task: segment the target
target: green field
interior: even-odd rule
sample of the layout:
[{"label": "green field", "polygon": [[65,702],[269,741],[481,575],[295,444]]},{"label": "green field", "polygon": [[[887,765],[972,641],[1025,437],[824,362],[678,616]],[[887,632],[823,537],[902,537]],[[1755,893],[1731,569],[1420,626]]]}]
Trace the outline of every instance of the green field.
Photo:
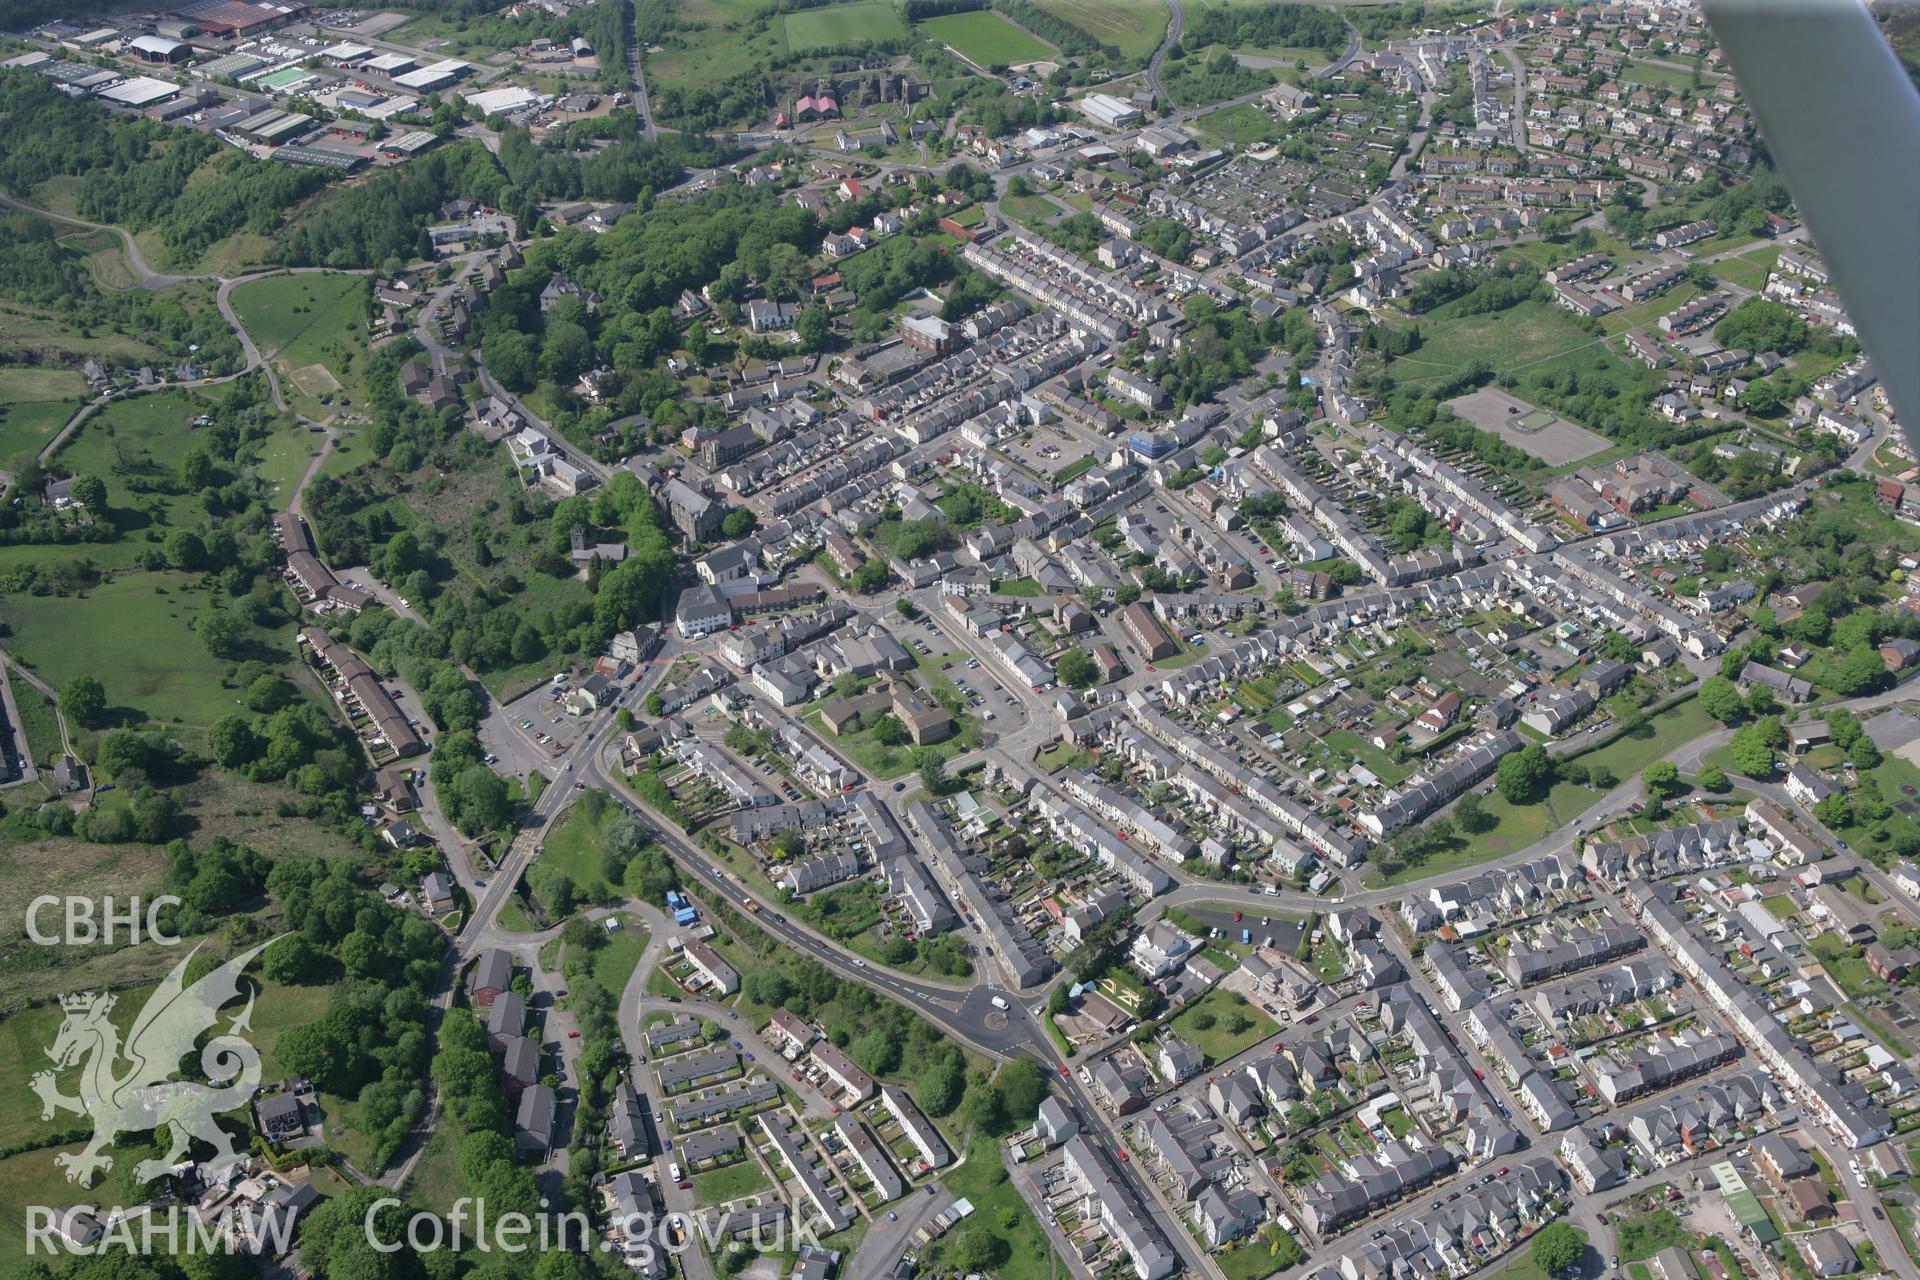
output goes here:
[{"label": "green field", "polygon": [[[168,571],[117,578],[72,597],[17,595],[9,598],[0,613],[12,628],[11,653],[56,689],[77,673],[96,674],[107,690],[110,722],[135,723],[148,720],[205,729],[236,708],[240,696],[222,680],[232,661],[209,654],[190,625],[212,599],[200,583],[200,575]],[[252,642],[240,658],[257,658],[276,666],[288,663],[295,647],[292,624],[277,632],[252,628]]]},{"label": "green field", "polygon": [[602,824],[619,810],[610,804],[596,816],[585,806],[576,804],[549,834],[540,851],[538,861],[564,873],[573,881],[579,899],[584,902],[596,902],[625,895],[614,886],[610,886],[601,873],[601,858],[605,848],[599,834]]},{"label": "green field", "polygon": [[353,276],[306,273],[269,276],[234,287],[230,296],[233,309],[253,340],[265,352],[279,352],[325,320],[342,297],[352,293],[364,278]]},{"label": "green field", "polygon": [[662,103],[670,89],[692,96],[733,77],[763,69],[789,54],[784,17],[776,13],[763,22],[756,16],[765,6],[758,0],[681,0],[673,6],[675,38],[671,45],[646,55],[645,70],[656,113],[664,119],[672,118],[673,102]]},{"label": "green field", "polygon": [[9,365],[0,367],[0,404],[64,399],[72,401],[90,396],[88,384],[80,371],[66,368]]},{"label": "green field", "polygon": [[1143,61],[1158,47],[1165,35],[1169,14],[1165,0],[1035,0],[1039,8],[1080,28],[1102,44],[1116,47],[1124,59]]},{"label": "green field", "polygon": [[71,401],[16,401],[0,404],[0,470],[17,471],[36,456],[74,414],[76,405]]},{"label": "green field", "polygon": [[[1501,1269],[1490,1274],[1486,1280],[1551,1280],[1548,1274],[1538,1263],[1534,1262],[1525,1246],[1514,1250],[1511,1261]],[[1575,1232],[1585,1241],[1585,1232],[1575,1227]]]},{"label": "green field", "polygon": [[[1630,61],[1624,65],[1619,75],[1620,80],[1650,87],[1683,90],[1693,86],[1695,78],[1692,70],[1640,61]],[[1702,91],[1709,91],[1719,83],[1720,77],[1703,69],[1699,77]]]},{"label": "green field", "polygon": [[204,509],[198,494],[172,494],[135,486],[139,481],[176,477],[182,459],[196,443],[192,421],[215,406],[210,398],[191,391],[172,390],[117,400],[94,412],[65,442],[53,458],[51,471],[98,476],[106,483],[109,516],[123,537],[145,533],[156,526],[198,528]]},{"label": "green field", "polygon": [[1251,103],[1237,106],[1206,115],[1199,120],[1199,126],[1203,132],[1221,143],[1245,147],[1283,138],[1287,129]]},{"label": "green field", "polygon": [[[1171,1019],[1169,1025],[1174,1032],[1200,1048],[1210,1066],[1225,1062],[1275,1032],[1277,1025],[1239,996],[1217,988],[1208,992]],[[1237,1018],[1245,1024],[1240,1030],[1234,1030],[1228,1025]]]},{"label": "green field", "polygon": [[1755,248],[1737,255],[1709,263],[1709,270],[1721,281],[1737,285],[1758,293],[1765,285],[1767,278],[1783,247],[1777,244]]},{"label": "green field", "polygon": [[1396,382],[1416,384],[1453,377],[1479,360],[1488,363],[1495,374],[1523,369],[1585,351],[1607,355],[1601,340],[1581,329],[1570,312],[1551,303],[1529,301],[1496,313],[1448,317],[1443,306],[1421,321],[1422,344],[1413,354],[1393,360],[1391,368]]},{"label": "green field", "polygon": [[622,913],[617,916],[621,927],[610,933],[605,930],[604,924],[598,925],[607,943],[594,952],[592,972],[595,980],[617,997],[631,978],[645,951],[650,939],[650,932],[641,918],[636,915]]},{"label": "green field", "polygon": [[10,668],[6,674],[25,741],[15,745],[35,763],[43,767],[49,766],[62,748],[58,718],[53,701]]},{"label": "green field", "polygon": [[320,433],[304,432],[286,432],[271,439],[261,446],[257,474],[270,488],[268,500],[276,508],[286,505],[301,477],[324,443],[324,437]]},{"label": "green field", "polygon": [[693,1175],[692,1180],[697,1201],[701,1206],[718,1206],[767,1189],[769,1184],[758,1163],[749,1155],[734,1164]]},{"label": "green field", "polygon": [[908,34],[894,5],[887,0],[860,0],[856,3],[801,10],[784,16],[786,42],[792,52],[799,53],[878,40],[902,39]]},{"label": "green field", "polygon": [[1024,196],[1014,195],[1004,196],[999,202],[1001,211],[1010,217],[1036,230],[1069,212],[1043,194],[1033,194]]},{"label": "green field", "polygon": [[1396,785],[1412,773],[1416,766],[1414,761],[1396,761],[1388,754],[1349,730],[1337,730],[1325,735],[1323,740],[1330,749],[1347,753],[1389,785]]},{"label": "green field", "polygon": [[930,18],[919,24],[930,35],[953,48],[964,57],[981,66],[1010,65],[1050,58],[1055,52],[1051,47],[989,9]]},{"label": "green field", "polygon": [[366,357],[365,321],[369,281],[361,275],[308,274],[271,276],[236,287],[230,297],[236,313],[248,333],[279,372],[283,393],[308,416],[325,417],[329,410],[322,397],[334,403],[358,402],[366,396],[359,372]]}]

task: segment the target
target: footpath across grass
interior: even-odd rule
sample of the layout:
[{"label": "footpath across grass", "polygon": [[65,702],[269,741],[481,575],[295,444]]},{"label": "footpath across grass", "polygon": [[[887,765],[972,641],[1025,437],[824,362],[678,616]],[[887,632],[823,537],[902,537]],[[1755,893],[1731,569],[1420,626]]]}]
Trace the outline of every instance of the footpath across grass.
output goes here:
[{"label": "footpath across grass", "polygon": [[113,579],[76,596],[15,595],[8,603],[12,653],[55,689],[77,674],[95,674],[106,688],[110,721],[136,723],[149,720],[205,729],[236,708],[242,693],[222,682],[234,661],[257,658],[279,668],[290,665],[294,651],[293,626],[270,630],[250,627],[244,651],[231,659],[212,656],[193,628],[194,621],[215,601],[199,585],[199,575],[168,572],[139,574]]}]

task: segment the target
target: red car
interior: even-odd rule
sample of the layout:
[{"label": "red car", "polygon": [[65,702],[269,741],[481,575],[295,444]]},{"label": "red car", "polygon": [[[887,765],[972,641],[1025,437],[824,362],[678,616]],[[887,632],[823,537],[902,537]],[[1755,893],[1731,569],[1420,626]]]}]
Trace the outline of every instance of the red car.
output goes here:
[{"label": "red car", "polygon": [[1059,1074],[1063,1077],[1069,1077],[1070,1074],[1067,1066],[1062,1062],[1058,1067]]},{"label": "red car", "polygon": [[1234,916],[1234,923],[1240,923],[1243,919],[1243,912],[1239,911],[1235,911]]},{"label": "red car", "polygon": [[568,1033],[569,1038],[573,1038],[575,1039],[580,1038],[581,1033],[577,1030],[573,1030]]}]

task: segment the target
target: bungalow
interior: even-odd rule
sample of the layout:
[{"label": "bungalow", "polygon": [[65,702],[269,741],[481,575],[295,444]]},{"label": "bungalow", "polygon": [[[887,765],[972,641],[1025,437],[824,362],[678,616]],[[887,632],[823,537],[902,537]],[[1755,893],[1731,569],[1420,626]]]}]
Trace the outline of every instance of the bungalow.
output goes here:
[{"label": "bungalow", "polygon": [[1813,686],[1806,681],[1752,661],[1748,661],[1743,667],[1739,675],[1739,684],[1749,693],[1755,686],[1767,688],[1790,703],[1807,702],[1814,694]]}]

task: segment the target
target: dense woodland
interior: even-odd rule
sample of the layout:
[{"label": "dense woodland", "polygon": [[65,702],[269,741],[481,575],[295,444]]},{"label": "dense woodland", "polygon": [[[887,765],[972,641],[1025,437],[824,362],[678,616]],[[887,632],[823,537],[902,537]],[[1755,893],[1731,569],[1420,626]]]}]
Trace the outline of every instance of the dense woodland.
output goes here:
[{"label": "dense woodland", "polygon": [[719,163],[728,153],[701,138],[670,134],[658,144],[641,139],[629,115],[603,150],[568,152],[565,134],[554,147],[537,146],[523,129],[504,128],[497,158],[478,142],[460,143],[437,150],[400,167],[380,171],[363,183],[334,188],[282,236],[276,251],[287,264],[365,267],[409,260],[422,253],[422,228],[439,218],[440,206],[458,196],[507,211],[529,228],[538,222],[541,202],[578,199],[633,202],[680,181],[688,164],[704,166]]},{"label": "dense woodland", "polygon": [[[118,331],[148,344],[165,357],[191,359],[204,373],[225,374],[239,368],[241,352],[237,338],[211,305],[188,307],[175,290],[163,293],[141,290],[107,293],[97,287],[81,255],[63,246],[53,224],[30,213],[0,211],[0,297],[44,310],[50,321],[84,336],[103,330]],[[0,344],[0,365],[40,363],[47,342],[27,334]]]},{"label": "dense woodland", "polygon": [[1286,47],[1319,49],[1330,57],[1339,53],[1347,45],[1347,31],[1339,13],[1324,7],[1294,4],[1254,5],[1211,4],[1189,11],[1181,43],[1197,50],[1215,44],[1236,48]]},{"label": "dense woodland", "polygon": [[170,250],[182,261],[194,261],[211,243],[240,231],[272,232],[288,209],[326,182],[320,172],[253,160],[209,135],[110,112],[97,104],[75,102],[41,76],[25,70],[0,70],[0,189],[27,198],[39,184],[56,177],[80,177],[74,208],[85,219],[122,224],[133,231],[156,227]]}]

